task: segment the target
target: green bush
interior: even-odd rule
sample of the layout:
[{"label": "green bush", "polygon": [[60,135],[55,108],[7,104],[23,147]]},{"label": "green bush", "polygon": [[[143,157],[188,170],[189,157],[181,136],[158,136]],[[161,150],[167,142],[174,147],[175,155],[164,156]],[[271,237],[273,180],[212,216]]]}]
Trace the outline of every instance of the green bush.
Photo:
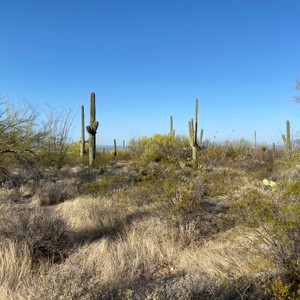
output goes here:
[{"label": "green bush", "polygon": [[227,150],[227,157],[234,160],[246,159],[249,155],[252,149],[252,146],[250,142],[245,140],[246,139],[239,139],[241,140],[236,140],[229,142],[226,144]]},{"label": "green bush", "polygon": [[154,162],[167,161],[178,161],[183,159],[187,159],[190,155],[191,150],[189,144],[188,138],[181,136],[177,136],[173,137],[170,135],[155,134],[150,138],[146,137],[142,137],[136,140],[131,140],[129,143],[129,149],[131,154],[135,157],[145,162],[149,162],[154,161]]},{"label": "green bush", "polygon": [[245,189],[232,206],[238,221],[243,225],[252,228],[257,238],[253,244],[260,254],[269,260],[270,264],[278,268],[295,283],[299,282],[300,278],[300,199],[294,196],[299,194],[299,185],[296,183],[278,183],[274,189],[270,189],[264,190],[258,187]]},{"label": "green bush", "polygon": [[152,163],[138,175],[136,183],[126,190],[122,192],[123,196],[129,198],[139,206],[152,204],[158,211],[166,216],[181,215],[192,213],[200,207],[203,202],[203,197],[206,191],[206,187],[201,178],[196,172],[193,174],[189,171],[182,169],[171,164],[158,164]]},{"label": "green bush", "polygon": [[94,181],[90,182],[87,182],[82,185],[82,193],[85,194],[95,196],[101,196],[108,195],[113,193],[118,189],[122,187],[123,187],[129,183],[128,179],[126,177],[118,175],[104,175],[106,176],[101,176]]}]

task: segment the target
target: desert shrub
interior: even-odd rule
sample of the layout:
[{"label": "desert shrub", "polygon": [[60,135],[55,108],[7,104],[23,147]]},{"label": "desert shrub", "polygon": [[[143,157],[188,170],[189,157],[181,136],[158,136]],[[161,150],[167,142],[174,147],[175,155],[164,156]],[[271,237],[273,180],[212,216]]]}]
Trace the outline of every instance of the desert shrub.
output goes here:
[{"label": "desert shrub", "polygon": [[43,170],[39,166],[34,163],[29,165],[25,165],[19,162],[17,163],[12,163],[7,167],[7,171],[9,178],[6,182],[10,182],[11,186],[18,187],[22,185],[32,181],[36,182],[43,178]]},{"label": "desert shrub", "polygon": [[61,261],[65,257],[67,256],[72,246],[71,240],[69,236],[65,222],[61,219],[50,214],[40,209],[19,209],[14,205],[12,206],[1,206],[0,208],[2,216],[0,226],[1,238],[2,242],[6,240],[18,243],[23,243],[27,245],[32,257],[32,261],[36,263],[46,259],[55,262]]},{"label": "desert shrub", "polygon": [[[253,245],[258,252],[270,261],[270,266],[277,268],[284,274],[289,277],[293,284],[299,283],[300,273],[300,205],[299,198],[295,196],[295,192],[297,196],[299,191],[299,187],[296,183],[288,185],[282,183],[271,189],[266,191],[259,187],[246,189],[242,193],[233,206],[241,223],[250,227],[255,233],[256,238]],[[284,191],[286,185],[287,192]]]},{"label": "desert shrub", "polygon": [[20,191],[16,188],[14,188],[6,187],[5,185],[0,188],[0,194],[1,204],[9,203],[12,202],[16,202],[21,199],[21,195]]},{"label": "desert shrub", "polygon": [[211,142],[213,143],[209,143],[207,147],[203,149],[200,150],[200,154],[199,157],[198,162],[206,165],[209,167],[217,167],[225,164],[227,156],[227,149],[226,145],[222,145],[215,142]]},{"label": "desert shrub", "polygon": [[142,137],[136,140],[131,140],[128,147],[132,155],[146,162],[155,161],[155,162],[164,161],[185,159],[191,155],[190,152],[191,152],[188,139],[182,136],[177,136],[173,137],[169,135],[155,134],[150,138],[146,137]]},{"label": "desert shrub", "polygon": [[202,180],[207,186],[206,190],[206,194],[211,197],[222,196],[230,196],[239,190],[243,185],[248,183],[252,181],[252,177],[245,173],[244,171],[233,168],[225,167],[217,167],[219,168],[205,169],[201,169],[200,175]]},{"label": "desert shrub", "polygon": [[[131,154],[128,149],[124,148],[122,148],[118,147],[116,153],[115,153],[114,149],[112,149],[108,151],[105,152],[104,155],[108,156],[108,154],[111,158],[112,159],[116,160],[114,161],[125,160],[130,159],[131,155]],[[103,155],[103,151],[102,154]]]},{"label": "desert shrub", "polygon": [[293,181],[299,181],[300,179],[300,163],[299,165],[300,157],[300,148],[296,148],[298,149],[294,149],[291,156],[282,155],[277,158],[274,164],[274,177],[279,180],[285,179],[286,178]]},{"label": "desert shrub", "polygon": [[42,126],[39,125],[39,115],[37,109],[28,103],[24,101],[18,103],[17,108],[12,101],[0,101],[0,155],[6,159],[10,159],[12,158],[16,161],[22,161],[24,162],[29,161],[35,158],[33,154],[38,150],[39,146],[47,136],[47,133]]},{"label": "desert shrub", "polygon": [[97,196],[101,196],[108,195],[113,193],[118,189],[125,186],[126,185],[130,182],[127,177],[118,175],[101,175],[94,181],[84,183],[81,188],[82,193],[88,195]]},{"label": "desert shrub", "polygon": [[74,116],[72,111],[68,109],[61,108],[60,110],[49,109],[46,115],[47,122],[44,127],[45,132],[47,132],[47,135],[40,144],[37,154],[38,154],[39,162],[42,166],[55,166],[59,168],[69,163],[68,149],[70,145],[70,133]]},{"label": "desert shrub", "polygon": [[299,299],[300,295],[300,284],[297,285],[297,284],[289,282],[289,280],[282,279],[280,276],[275,276],[277,277],[272,278],[270,282],[265,290],[265,294],[273,297],[272,299],[284,300],[287,299],[291,300],[295,300]]},{"label": "desert shrub", "polygon": [[57,111],[49,108],[47,112],[39,110],[35,107],[24,101],[20,102],[16,105],[11,101],[0,101],[0,148],[1,162],[10,161],[18,161],[26,166],[38,160],[40,164],[45,166],[54,165],[60,168],[66,163],[67,157],[67,150],[69,142],[71,125],[73,117],[72,112],[64,109]]},{"label": "desert shrub", "polygon": [[193,174],[189,168],[185,169],[182,169],[172,164],[152,163],[146,168],[142,168],[141,171],[137,176],[137,182],[126,189],[119,192],[122,198],[129,199],[129,201],[140,206],[151,205],[155,207],[157,212],[168,217],[184,214],[192,213],[200,207],[206,190],[206,186],[196,172]]},{"label": "desert shrub", "polygon": [[40,206],[54,205],[62,202],[68,199],[71,199],[79,194],[79,189],[78,184],[75,179],[75,181],[70,180],[68,181],[60,181],[55,182],[42,180],[39,185],[32,201]]},{"label": "desert shrub", "polygon": [[[130,159],[131,155],[127,149],[119,148],[117,150],[117,154],[115,157],[113,148],[109,150],[105,149],[97,149],[96,154],[95,162],[94,164],[95,168],[97,168],[107,164],[121,160],[125,160]],[[88,165],[89,161],[89,146],[87,142],[85,148],[86,154],[82,157],[80,157],[80,141],[78,142],[70,143],[68,146],[67,150],[68,164],[71,165],[81,164]]]},{"label": "desert shrub", "polygon": [[80,155],[80,140],[79,142],[75,142],[69,143],[67,148],[66,151],[66,156],[68,157],[67,161],[69,165],[73,165],[82,164],[88,165],[88,155],[89,147],[87,141],[85,145],[85,150],[86,152],[84,156],[82,158]]},{"label": "desert shrub", "polygon": [[234,140],[226,143],[225,146],[228,148],[226,149],[227,153],[226,155],[229,159],[236,160],[240,160],[245,158],[248,157],[250,152],[251,152],[252,146],[250,142],[245,140],[246,139],[241,139],[239,140]]}]

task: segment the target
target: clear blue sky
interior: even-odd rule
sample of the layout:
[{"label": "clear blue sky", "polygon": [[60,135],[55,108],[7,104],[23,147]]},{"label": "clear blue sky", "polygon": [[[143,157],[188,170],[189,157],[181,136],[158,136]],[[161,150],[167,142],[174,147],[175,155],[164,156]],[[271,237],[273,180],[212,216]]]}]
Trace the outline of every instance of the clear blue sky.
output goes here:
[{"label": "clear blue sky", "polygon": [[258,142],[280,142],[280,134],[285,131],[285,121],[289,118],[294,135],[300,128],[300,105],[291,101],[297,93],[294,87],[296,78],[300,75],[300,0],[98,0],[0,0],[0,93],[12,101],[22,97],[34,104],[50,104],[55,107],[72,108],[76,114],[74,121],[75,128],[74,139],[79,139],[80,107],[83,103],[88,112],[90,90],[96,92],[97,119],[100,123],[97,139],[99,144],[112,144],[115,137],[120,145],[123,140],[156,133],[167,133],[169,129],[169,116],[173,115],[175,131],[179,134],[188,134],[188,120],[194,115],[194,99],[199,98],[199,126],[204,129],[204,138],[213,139],[216,133],[218,140],[245,138],[253,141],[253,131],[257,131]]}]

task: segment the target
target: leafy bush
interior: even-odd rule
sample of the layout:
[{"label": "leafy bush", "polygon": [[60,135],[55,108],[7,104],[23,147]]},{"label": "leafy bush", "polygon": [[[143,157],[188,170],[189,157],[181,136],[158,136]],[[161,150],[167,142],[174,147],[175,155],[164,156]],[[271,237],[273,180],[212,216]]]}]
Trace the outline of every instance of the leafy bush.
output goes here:
[{"label": "leafy bush", "polygon": [[187,138],[182,136],[177,136],[173,137],[170,135],[155,134],[150,138],[146,137],[142,137],[137,140],[131,140],[129,143],[129,149],[133,156],[138,158],[146,162],[155,161],[153,162],[187,159],[190,155],[190,151],[191,153],[189,142]]}]

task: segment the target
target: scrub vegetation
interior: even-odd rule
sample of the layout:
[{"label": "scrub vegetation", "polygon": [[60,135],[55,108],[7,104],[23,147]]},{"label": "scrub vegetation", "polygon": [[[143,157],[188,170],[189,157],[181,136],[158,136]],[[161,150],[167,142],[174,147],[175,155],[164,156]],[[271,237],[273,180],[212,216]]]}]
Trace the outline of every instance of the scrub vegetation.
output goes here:
[{"label": "scrub vegetation", "polygon": [[173,124],[169,134],[155,134],[151,137],[143,137],[130,141],[126,149],[118,149],[117,153],[98,151],[91,167],[87,146],[83,156],[82,142],[71,143],[69,139],[72,117],[72,113],[51,112],[43,123],[36,108],[24,103],[16,110],[11,104],[2,102],[0,108],[0,212],[0,294],[2,300],[46,299],[196,299],[300,299],[300,149],[295,140],[288,146],[255,145],[242,139],[222,143],[208,142],[191,143],[191,137],[175,135]]}]

